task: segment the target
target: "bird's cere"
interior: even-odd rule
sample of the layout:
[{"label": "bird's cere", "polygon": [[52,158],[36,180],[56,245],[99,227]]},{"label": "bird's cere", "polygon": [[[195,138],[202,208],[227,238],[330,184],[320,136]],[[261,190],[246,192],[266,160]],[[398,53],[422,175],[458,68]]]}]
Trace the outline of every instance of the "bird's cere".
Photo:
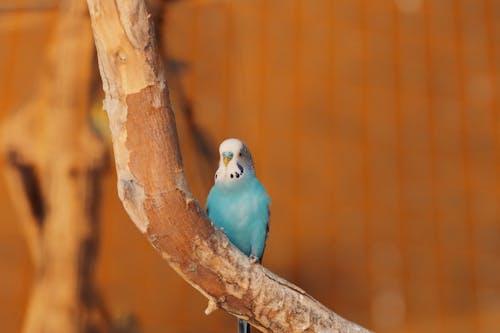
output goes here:
[{"label": "bird's cere", "polygon": [[232,152],[230,152],[226,151],[222,153],[223,164],[227,167],[228,163],[230,162],[234,155]]}]

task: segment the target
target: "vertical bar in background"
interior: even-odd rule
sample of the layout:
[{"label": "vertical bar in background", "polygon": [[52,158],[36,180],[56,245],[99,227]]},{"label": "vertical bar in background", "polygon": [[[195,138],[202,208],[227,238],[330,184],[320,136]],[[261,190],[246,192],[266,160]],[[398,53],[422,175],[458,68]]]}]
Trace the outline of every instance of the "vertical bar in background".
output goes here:
[{"label": "vertical bar in background", "polygon": [[403,160],[403,168],[405,175],[405,185],[402,189],[406,207],[404,217],[406,225],[407,251],[405,260],[407,264],[406,275],[407,282],[408,312],[411,325],[417,332],[421,330],[439,332],[443,330],[440,314],[442,313],[441,286],[439,260],[436,260],[437,239],[429,236],[435,234],[436,227],[433,223],[439,223],[435,218],[435,196],[433,185],[435,174],[432,155],[434,147],[434,133],[428,136],[429,115],[426,109],[433,106],[431,101],[425,101],[430,97],[427,76],[432,76],[430,63],[426,63],[426,45],[427,32],[425,3],[412,7],[405,7],[401,0],[395,8],[395,15],[399,16],[399,52],[401,96],[400,134],[402,142],[400,149]]},{"label": "vertical bar in background", "polygon": [[[366,0],[360,0],[359,4],[360,8],[359,20],[361,55],[361,95],[360,97],[361,101],[360,110],[361,134],[360,138],[361,144],[361,169],[362,189],[361,198],[363,233],[364,263],[366,270],[367,287],[366,290],[370,296],[368,299],[369,308],[373,307],[373,285],[374,275],[372,263],[372,255],[373,245],[372,241],[373,237],[372,227],[373,213],[372,198],[373,192],[370,166],[372,156],[370,140],[369,141],[370,121],[370,112],[368,103],[369,95],[368,68],[369,65],[368,60],[370,56],[368,52],[368,31],[367,22],[369,13],[367,11],[367,4]],[[374,322],[372,316],[370,321]]]},{"label": "vertical bar in background", "polygon": [[495,103],[494,85],[490,77],[491,63],[489,59],[488,16],[485,1],[460,0],[461,23],[460,30],[463,49],[463,64],[466,69],[464,77],[464,97],[466,104],[464,110],[464,125],[467,124],[467,152],[469,159],[470,198],[471,222],[473,226],[472,242],[475,253],[474,267],[475,273],[477,312],[475,317],[478,322],[478,331],[484,332],[493,331],[500,326],[500,317],[491,314],[493,308],[500,309],[500,270],[498,266],[491,263],[500,261],[500,253],[499,202],[495,179],[498,175],[496,162],[498,157],[495,134],[491,126],[492,122],[498,126],[491,111],[491,105]]},{"label": "vertical bar in background", "polygon": [[367,256],[370,248],[366,244],[365,224],[363,207],[362,136],[361,116],[362,94],[362,64],[365,54],[360,51],[362,41],[360,27],[360,2],[344,1],[335,1],[332,18],[335,22],[336,29],[333,33],[335,56],[333,63],[333,82],[335,82],[335,97],[332,101],[335,112],[331,115],[333,127],[331,132],[335,139],[335,173],[336,180],[333,184],[336,195],[334,216],[336,237],[334,246],[336,250],[332,253],[334,265],[334,275],[332,283],[333,292],[336,297],[334,310],[354,321],[369,327],[373,327],[370,318],[371,285],[370,266]]},{"label": "vertical bar in background", "polygon": [[261,34],[259,27],[260,7],[255,1],[247,0],[226,3],[231,7],[232,25],[232,36],[229,61],[231,70],[229,82],[231,83],[229,111],[226,116],[228,121],[226,130],[229,137],[237,137],[245,141],[253,153],[256,166],[257,175],[260,175],[260,165],[262,158],[254,151],[258,141],[257,137],[259,126],[259,81],[260,77],[261,53],[259,46]]},{"label": "vertical bar in background", "polygon": [[397,102],[401,91],[398,86],[398,66],[395,51],[396,44],[394,39],[395,31],[392,1],[371,2],[365,1],[362,28],[364,32],[364,84],[364,110],[362,114],[363,132],[363,149],[366,156],[364,162],[365,204],[370,231],[370,247],[367,251],[371,272],[371,285],[372,295],[370,311],[374,329],[381,331],[395,331],[403,329],[406,317],[405,286],[406,281],[403,272],[404,258],[401,241],[401,196],[398,175],[401,166],[398,162],[398,143]]},{"label": "vertical bar in background", "polygon": [[237,70],[232,67],[231,59],[233,55],[234,41],[234,22],[233,3],[229,1],[225,1],[223,4],[225,8],[225,12],[226,32],[224,36],[226,53],[225,56],[223,75],[224,79],[224,96],[223,100],[224,102],[222,115],[218,119],[220,122],[219,131],[217,132],[221,133],[223,138],[227,138],[232,126],[229,122],[232,104],[233,85],[231,80],[233,71]]},{"label": "vertical bar in background", "polygon": [[[500,202],[500,104],[499,100],[500,92],[500,85],[498,84],[498,80],[500,65],[500,60],[498,48],[500,41],[500,24],[493,14],[500,12],[500,4],[498,1],[490,0],[484,0],[484,6],[486,29],[487,38],[489,78],[491,86],[491,98],[490,105],[492,133],[495,141],[496,161],[496,182],[495,180],[496,188],[497,202]],[[500,216],[500,211],[496,213]]]},{"label": "vertical bar in background", "polygon": [[436,165],[438,160],[437,153],[436,117],[436,113],[434,97],[434,84],[435,78],[432,45],[433,47],[430,19],[430,0],[423,0],[422,9],[423,7],[424,42],[426,77],[426,89],[425,94],[426,106],[425,104],[426,111],[428,139],[427,143],[429,154],[430,184],[430,218],[433,228],[431,235],[433,245],[432,249],[435,262],[436,271],[435,276],[436,283],[435,284],[437,300],[437,311],[436,315],[438,331],[443,332],[447,331],[446,320],[447,315],[444,305],[444,275],[443,271],[444,267],[444,251],[442,247],[443,237],[441,232],[440,219],[441,214],[439,209],[438,196],[438,192],[440,187],[438,174],[438,170]]},{"label": "vertical bar in background", "polygon": [[259,169],[259,177],[264,184],[267,184],[270,179],[268,177],[268,171],[267,158],[271,152],[267,149],[268,131],[271,126],[268,126],[265,115],[269,112],[268,105],[268,74],[269,68],[268,64],[269,54],[268,46],[269,42],[268,33],[269,9],[267,4],[268,0],[260,0],[258,7],[258,18],[256,21],[259,27],[258,47],[258,59],[259,63],[257,72],[258,72],[257,88],[258,93],[256,109],[257,117],[257,128],[255,153],[259,158],[261,167]]},{"label": "vertical bar in background", "polygon": [[466,202],[463,185],[463,160],[461,141],[461,134],[460,101],[458,64],[456,54],[456,23],[453,14],[453,0],[444,0],[437,2],[433,1],[428,3],[430,41],[433,70],[431,84],[432,94],[435,143],[437,199],[437,209],[439,221],[440,248],[442,252],[443,292],[446,317],[445,326],[450,332],[473,332],[475,327],[471,317],[474,294],[471,289],[470,255]]},{"label": "vertical bar in background", "polygon": [[300,103],[298,108],[300,128],[298,138],[300,143],[297,175],[300,197],[299,228],[300,246],[299,251],[301,255],[299,275],[302,287],[328,307],[333,307],[335,299],[330,295],[334,289],[332,284],[334,263],[333,258],[334,245],[331,241],[331,236],[334,226],[332,204],[332,195],[336,170],[336,160],[331,151],[333,114],[329,107],[333,104],[329,96],[331,85],[333,64],[329,58],[333,52],[333,45],[331,45],[331,18],[332,2],[328,0],[318,0],[301,6],[301,19],[299,23],[301,27],[301,36],[298,42],[300,51],[297,67],[300,79],[297,83],[300,93]]},{"label": "vertical bar in background", "polygon": [[[190,56],[191,74],[190,78],[191,82],[189,86],[196,89],[192,94],[194,101],[193,105],[197,123],[208,137],[217,152],[218,145],[227,135],[227,131],[229,127],[228,120],[231,104],[231,85],[230,81],[231,71],[231,57],[233,38],[233,15],[231,1],[198,1],[194,3],[188,1],[185,5],[198,12],[196,16],[197,27],[196,40],[190,40],[192,50]],[[184,24],[191,28],[195,22],[190,21]],[[214,164],[214,173],[217,168]]]},{"label": "vertical bar in background", "polygon": [[363,87],[363,110],[362,117],[363,127],[364,181],[365,192],[364,201],[367,227],[370,233],[367,243],[367,256],[371,272],[371,317],[375,330],[386,331],[403,329],[406,318],[407,305],[405,297],[405,277],[403,273],[403,267],[405,259],[401,242],[401,211],[403,202],[400,191],[400,168],[398,152],[398,124],[397,120],[399,96],[400,92],[398,85],[398,60],[395,53],[396,44],[394,38],[395,31],[392,1],[372,2],[365,1],[362,26],[364,33],[363,52],[365,53]]},{"label": "vertical bar in background", "polygon": [[[500,12],[500,5],[498,1],[484,0],[483,2],[484,20],[486,27],[487,61],[488,71],[488,79],[490,83],[490,94],[491,94],[489,106],[490,120],[490,128],[493,143],[494,155],[494,172],[495,176],[490,180],[494,187],[495,194],[491,197],[496,204],[492,213],[494,217],[490,223],[493,231],[487,234],[493,236],[488,245],[492,248],[500,246],[500,241],[497,240],[500,235],[500,209],[499,205],[500,201],[500,117],[500,104],[498,100],[500,92],[498,82],[499,68],[498,45],[500,41],[500,25],[497,18],[494,14]],[[489,308],[499,308],[500,290],[500,279],[493,278],[499,275],[498,270],[488,277],[494,279],[489,281],[484,285],[480,286],[486,289],[479,292],[479,299],[481,310],[486,313],[483,323],[485,332],[493,331],[500,326],[500,317],[497,315],[489,315]],[[500,250],[491,249],[487,253],[488,257],[483,260],[486,267],[492,267],[491,262],[497,262]]]},{"label": "vertical bar in background", "polygon": [[302,4],[302,0],[293,0],[292,17],[292,32],[293,36],[292,57],[292,107],[291,112],[292,124],[292,130],[290,140],[292,147],[292,163],[290,167],[292,171],[292,195],[291,206],[292,216],[291,225],[292,229],[293,263],[293,277],[302,283],[301,274],[301,265],[304,259],[302,251],[301,237],[303,233],[304,228],[301,224],[307,222],[301,219],[303,198],[301,191],[300,173],[302,138],[302,131],[301,112],[303,112],[303,93],[301,90],[302,77],[301,73],[302,47],[303,35]]},{"label": "vertical bar in background", "polygon": [[335,106],[336,86],[334,70],[335,70],[335,55],[336,51],[335,42],[335,32],[337,29],[334,14],[336,7],[336,1],[326,1],[329,5],[325,8],[326,14],[326,19],[328,23],[326,44],[327,42],[326,89],[326,102],[325,106],[327,114],[329,114],[329,120],[326,124],[329,128],[329,139],[330,149],[326,149],[325,153],[332,158],[330,175],[331,181],[329,185],[331,187],[325,191],[326,198],[329,200],[327,214],[331,214],[329,218],[325,217],[325,221],[330,221],[331,225],[330,229],[327,235],[328,240],[327,243],[331,244],[330,267],[328,275],[331,284],[329,290],[329,299],[330,308],[334,309],[338,308],[338,300],[334,285],[337,263],[335,253],[337,252],[336,241],[339,236],[337,232],[337,211],[338,207],[337,200],[337,195],[340,195],[336,191],[338,179],[338,170],[336,166],[337,159],[339,155],[337,152],[337,137],[334,131],[335,125],[335,116],[336,110]]},{"label": "vertical bar in background", "polygon": [[268,127],[269,132],[265,147],[266,153],[264,162],[266,179],[269,181],[264,184],[271,197],[271,219],[270,232],[264,261],[264,265],[271,267],[276,273],[296,283],[294,273],[294,257],[297,250],[294,243],[293,224],[294,215],[292,185],[294,175],[293,171],[292,124],[291,111],[293,107],[293,58],[291,54],[294,46],[293,30],[293,1],[285,2],[277,0],[267,1],[266,8],[269,19],[267,23],[267,37],[266,42],[267,57],[266,61],[268,70],[266,81],[266,88],[267,99],[266,104],[267,112],[263,115],[263,120]]},{"label": "vertical bar in background", "polygon": [[395,14],[400,17],[398,24],[400,32],[399,41],[399,91],[401,95],[400,136],[403,145],[401,149],[406,184],[402,190],[406,198],[404,220],[406,227],[406,271],[405,278],[407,291],[409,324],[412,331],[442,332],[442,302],[439,276],[441,268],[437,262],[436,243],[432,236],[435,231],[437,220],[434,215],[435,196],[433,185],[435,173],[430,145],[434,149],[434,133],[429,133],[429,112],[433,112],[428,77],[432,77],[430,63],[426,63],[426,57],[429,53],[426,42],[426,14],[425,3],[412,7],[404,7],[404,2],[398,2],[394,8]]},{"label": "vertical bar in background", "polygon": [[460,141],[461,165],[464,202],[465,225],[467,253],[468,276],[471,292],[471,300],[470,311],[473,328],[475,332],[479,331],[477,288],[476,227],[473,220],[472,211],[471,163],[469,142],[470,130],[468,126],[466,113],[469,105],[466,95],[466,80],[469,73],[465,67],[464,56],[464,45],[462,29],[463,27],[463,18],[466,14],[462,9],[459,0],[454,0],[452,6],[452,13],[454,20],[454,25],[453,29],[456,60],[456,68],[458,84],[458,102]]},{"label": "vertical bar in background", "polygon": [[[410,263],[408,259],[408,250],[409,244],[408,229],[407,225],[408,221],[408,213],[406,191],[406,162],[404,149],[406,145],[405,137],[403,136],[404,118],[402,107],[403,96],[402,77],[401,79],[404,64],[402,62],[400,41],[402,33],[400,25],[399,12],[396,3],[392,3],[390,12],[392,17],[391,23],[392,37],[392,67],[394,90],[394,105],[393,112],[395,128],[395,162],[397,184],[396,189],[396,206],[395,221],[398,225],[399,232],[397,244],[400,260],[399,274],[400,286],[399,298],[401,302],[400,318],[397,324],[406,332],[414,332],[410,325],[410,305],[408,285],[410,276],[408,267]],[[410,35],[407,39],[415,39],[415,35]]]}]

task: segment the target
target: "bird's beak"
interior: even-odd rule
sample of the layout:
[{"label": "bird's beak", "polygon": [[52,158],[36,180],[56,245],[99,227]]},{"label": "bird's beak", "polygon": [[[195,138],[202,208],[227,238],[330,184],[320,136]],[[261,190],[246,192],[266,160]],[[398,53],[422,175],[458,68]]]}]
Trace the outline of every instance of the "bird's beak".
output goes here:
[{"label": "bird's beak", "polygon": [[221,155],[223,155],[223,162],[226,167],[227,167],[228,164],[233,157],[233,153],[231,152],[225,152]]}]

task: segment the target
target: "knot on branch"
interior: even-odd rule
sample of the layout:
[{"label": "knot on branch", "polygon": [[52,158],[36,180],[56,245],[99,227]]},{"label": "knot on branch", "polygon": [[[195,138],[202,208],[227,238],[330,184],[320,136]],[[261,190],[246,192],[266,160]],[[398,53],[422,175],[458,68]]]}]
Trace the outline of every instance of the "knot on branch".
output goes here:
[{"label": "knot on branch", "polygon": [[210,315],[212,313],[216,310],[220,308],[222,303],[226,302],[226,298],[225,296],[221,296],[218,298],[209,298],[209,300],[206,310],[205,308],[205,313],[206,315]]},{"label": "knot on branch", "polygon": [[46,214],[46,204],[43,198],[40,181],[34,166],[22,160],[17,152],[13,150],[9,150],[7,153],[7,161],[12,168],[17,171],[20,177],[23,189],[25,193],[33,216],[39,227],[42,227]]},{"label": "knot on branch", "polygon": [[145,192],[143,187],[139,185],[137,181],[133,178],[129,177],[119,177],[118,184],[118,193],[119,197],[122,202],[125,209],[133,221],[142,233],[146,233],[149,224],[149,220],[145,210],[144,205],[146,197]]}]

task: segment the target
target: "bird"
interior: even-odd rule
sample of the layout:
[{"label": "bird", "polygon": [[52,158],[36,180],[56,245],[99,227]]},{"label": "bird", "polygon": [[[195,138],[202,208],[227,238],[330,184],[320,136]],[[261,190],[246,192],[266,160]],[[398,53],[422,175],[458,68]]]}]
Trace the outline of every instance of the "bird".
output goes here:
[{"label": "bird", "polygon": [[[207,197],[207,214],[215,227],[221,230],[236,247],[248,257],[251,263],[261,263],[269,231],[270,199],[264,187],[257,178],[251,153],[245,144],[240,139],[230,138],[223,141],[219,147],[219,165],[215,175],[214,184]],[[238,333],[250,333],[250,326],[244,319],[238,319]]]}]

